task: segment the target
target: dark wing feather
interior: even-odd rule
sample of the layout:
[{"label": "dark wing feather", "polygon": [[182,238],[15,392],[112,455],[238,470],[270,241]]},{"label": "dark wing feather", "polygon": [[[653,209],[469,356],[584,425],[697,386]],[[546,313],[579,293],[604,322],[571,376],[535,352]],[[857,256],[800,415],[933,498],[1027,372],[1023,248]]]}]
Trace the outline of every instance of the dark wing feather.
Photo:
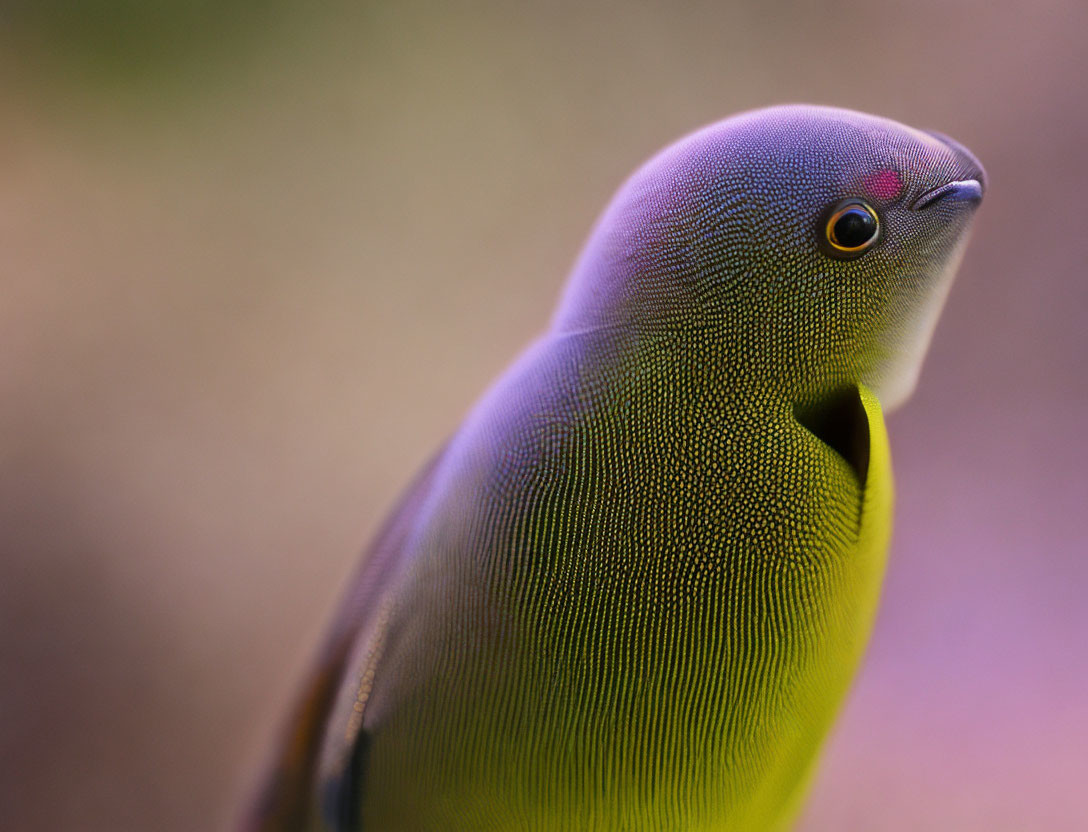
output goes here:
[{"label": "dark wing feather", "polygon": [[[368,549],[359,572],[352,581],[301,697],[294,707],[276,748],[269,771],[263,777],[258,795],[240,825],[241,832],[295,832],[309,828],[314,823],[318,809],[316,771],[328,719],[342,685],[358,636],[375,613],[380,592],[401,563],[405,544],[415,526],[420,508],[430,491],[435,472],[444,454],[444,447],[419,473]],[[346,762],[355,777],[361,776],[366,754],[367,737],[360,733]],[[349,806],[338,805],[333,813],[343,818],[345,812],[357,815]],[[342,805],[345,795],[333,796]]]}]

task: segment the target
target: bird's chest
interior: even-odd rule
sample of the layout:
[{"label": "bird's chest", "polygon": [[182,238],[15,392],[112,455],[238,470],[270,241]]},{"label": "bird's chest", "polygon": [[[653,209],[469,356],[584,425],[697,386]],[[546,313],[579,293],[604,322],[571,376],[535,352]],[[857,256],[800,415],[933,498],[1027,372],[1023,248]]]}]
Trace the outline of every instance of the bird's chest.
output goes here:
[{"label": "bird's chest", "polygon": [[573,426],[567,424],[537,433],[536,447],[522,457],[520,487],[513,495],[507,486],[484,545],[475,548],[505,565],[501,570],[484,563],[484,574],[495,577],[487,603],[516,611],[513,619],[528,660],[567,686],[575,700],[588,676],[615,688],[592,698],[596,703],[655,702],[662,707],[683,688],[706,700],[720,696],[727,677],[792,644],[797,647],[824,616],[836,597],[835,584],[843,580],[840,548],[856,534],[860,504],[856,484],[808,460],[786,426],[737,419],[685,419],[683,409],[664,419],[647,401],[641,409],[611,410]]}]

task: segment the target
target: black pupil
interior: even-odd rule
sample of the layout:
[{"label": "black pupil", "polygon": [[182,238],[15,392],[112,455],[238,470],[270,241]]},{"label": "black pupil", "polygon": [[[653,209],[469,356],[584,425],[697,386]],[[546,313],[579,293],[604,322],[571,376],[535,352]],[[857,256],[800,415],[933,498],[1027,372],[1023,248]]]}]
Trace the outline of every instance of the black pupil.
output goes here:
[{"label": "black pupil", "polygon": [[876,232],[877,226],[875,218],[861,207],[847,209],[835,222],[833,228],[834,241],[839,245],[845,248],[853,248],[861,246],[870,241]]}]

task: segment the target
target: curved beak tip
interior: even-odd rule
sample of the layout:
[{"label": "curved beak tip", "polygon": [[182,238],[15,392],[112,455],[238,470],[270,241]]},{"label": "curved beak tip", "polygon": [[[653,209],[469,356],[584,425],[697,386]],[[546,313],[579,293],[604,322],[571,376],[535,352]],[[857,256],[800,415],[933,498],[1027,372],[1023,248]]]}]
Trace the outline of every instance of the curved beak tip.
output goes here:
[{"label": "curved beak tip", "polygon": [[952,181],[923,194],[911,205],[911,210],[921,210],[941,202],[951,202],[977,204],[981,202],[983,194],[983,185],[978,178]]}]

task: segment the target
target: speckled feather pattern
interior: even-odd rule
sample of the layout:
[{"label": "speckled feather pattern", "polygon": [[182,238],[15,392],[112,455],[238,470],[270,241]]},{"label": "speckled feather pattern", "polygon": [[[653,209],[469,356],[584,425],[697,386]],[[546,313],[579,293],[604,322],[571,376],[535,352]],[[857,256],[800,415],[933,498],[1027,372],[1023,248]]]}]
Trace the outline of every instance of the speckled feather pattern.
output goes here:
[{"label": "speckled feather pattern", "polygon": [[[757,830],[784,828],[796,813],[817,754],[861,658],[875,612],[891,523],[891,472],[880,401],[908,394],[962,246],[973,205],[950,199],[913,211],[917,198],[947,182],[984,178],[976,160],[953,142],[878,118],[827,108],[785,107],[743,115],[698,131],[652,159],[624,185],[591,234],[550,329],[484,396],[378,537],[344,606],[251,826],[262,829],[467,830]],[[881,217],[881,241],[857,260],[829,258],[819,242],[827,207],[847,197],[865,199]],[[850,441],[838,447],[800,414],[811,412]]]}]

